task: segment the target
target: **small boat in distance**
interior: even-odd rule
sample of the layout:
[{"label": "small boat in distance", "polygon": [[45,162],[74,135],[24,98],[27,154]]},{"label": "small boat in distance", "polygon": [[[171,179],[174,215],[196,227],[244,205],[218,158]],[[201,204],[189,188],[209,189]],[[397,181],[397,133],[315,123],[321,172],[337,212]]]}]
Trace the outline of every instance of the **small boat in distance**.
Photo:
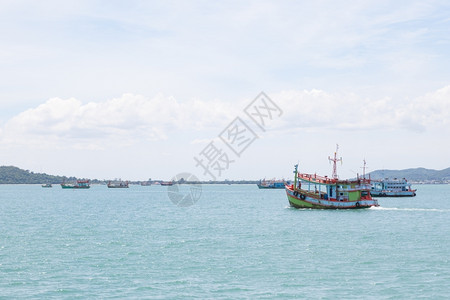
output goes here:
[{"label": "small boat in distance", "polygon": [[261,189],[284,189],[286,184],[290,185],[291,184],[289,181],[281,180],[276,180],[274,179],[270,180],[266,180],[264,179],[257,183],[258,188]]},{"label": "small boat in distance", "polygon": [[40,185],[44,188],[52,188],[52,184],[51,183],[48,183]]},{"label": "small boat in distance", "polygon": [[374,206],[379,206],[377,200],[372,198],[370,192],[371,188],[370,181],[364,178],[358,178],[355,180],[340,180],[337,175],[336,168],[336,162],[343,159],[337,157],[337,149],[333,157],[328,159],[334,163],[332,178],[324,177],[314,174],[298,173],[298,165],[295,165],[294,176],[294,185],[286,185],[286,192],[288,200],[291,206],[297,208],[330,209],[351,209],[368,208]]},{"label": "small boat in distance", "polygon": [[90,187],[90,181],[88,180],[77,180],[77,182],[76,184],[70,183],[61,183],[61,187],[64,189],[89,189]]},{"label": "small boat in distance", "polygon": [[381,180],[372,180],[372,186],[370,192],[372,196],[381,197],[412,197],[416,196],[416,189],[412,189],[410,184],[405,178],[401,179],[396,178],[392,179],[385,178]]},{"label": "small boat in distance", "polygon": [[142,186],[151,186],[153,184],[153,180],[150,178],[146,181],[141,181],[140,184]]},{"label": "small boat in distance", "polygon": [[172,181],[163,181],[159,184],[162,186],[171,186],[175,183]]},{"label": "small boat in distance", "polygon": [[109,181],[107,185],[108,188],[129,188],[129,186],[128,181],[124,182],[113,182]]}]

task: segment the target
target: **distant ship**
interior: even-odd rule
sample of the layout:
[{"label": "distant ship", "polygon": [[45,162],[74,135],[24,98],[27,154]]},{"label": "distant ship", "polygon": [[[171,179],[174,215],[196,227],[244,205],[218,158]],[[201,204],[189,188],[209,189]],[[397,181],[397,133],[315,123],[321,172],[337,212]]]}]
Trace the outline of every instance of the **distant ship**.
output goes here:
[{"label": "distant ship", "polygon": [[171,186],[175,183],[172,181],[164,181],[159,184],[162,186]]},{"label": "distant ship", "polygon": [[257,185],[259,189],[284,189],[286,184],[290,184],[291,183],[284,180],[278,180],[272,179],[274,180],[268,180],[268,181],[264,179],[265,180],[261,180]]},{"label": "distant ship", "polygon": [[107,185],[108,188],[129,188],[129,186],[128,181],[124,182],[113,182],[109,181]]},{"label": "distant ship", "polygon": [[386,179],[379,180],[371,180],[372,187],[370,192],[372,196],[379,197],[412,197],[416,196],[416,189],[412,189],[410,184],[405,178],[401,179],[393,178],[395,179]]},{"label": "distant ship", "polygon": [[48,184],[42,184],[41,186],[44,188],[51,188],[52,186],[52,184],[50,183],[46,183]]},{"label": "distant ship", "polygon": [[61,183],[61,187],[64,189],[89,189],[90,187],[90,181],[88,180],[77,180],[77,182],[76,184],[70,183]]}]

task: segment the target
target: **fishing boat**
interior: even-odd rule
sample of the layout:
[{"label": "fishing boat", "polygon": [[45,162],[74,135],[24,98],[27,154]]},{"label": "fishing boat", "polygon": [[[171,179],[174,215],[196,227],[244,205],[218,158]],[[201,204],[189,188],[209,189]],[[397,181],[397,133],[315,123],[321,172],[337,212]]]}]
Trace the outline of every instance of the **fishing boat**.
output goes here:
[{"label": "fishing boat", "polygon": [[276,180],[274,179],[270,180],[266,180],[264,179],[257,183],[258,188],[261,189],[284,189],[286,184],[290,184],[291,183],[284,180]]},{"label": "fishing boat", "polygon": [[374,206],[379,206],[378,201],[372,198],[370,192],[371,189],[370,180],[363,177],[352,180],[340,180],[337,175],[336,168],[336,161],[342,161],[342,158],[337,159],[337,149],[333,157],[328,159],[333,162],[333,174],[331,179],[326,176],[319,176],[315,174],[299,173],[297,164],[294,171],[294,183],[285,187],[286,192],[289,202],[292,207],[299,208],[326,209],[351,209],[368,208]]},{"label": "fishing boat", "polygon": [[162,186],[171,186],[175,183],[172,181],[163,181],[159,184]]},{"label": "fishing boat", "polygon": [[48,183],[40,185],[44,188],[51,188],[52,186],[52,184],[51,183]]},{"label": "fishing boat", "polygon": [[61,187],[64,189],[89,189],[90,187],[90,181],[88,180],[77,180],[76,184],[70,183],[61,183]]},{"label": "fishing boat", "polygon": [[124,182],[113,182],[109,181],[107,185],[108,188],[129,188],[129,186],[128,181]]},{"label": "fishing boat", "polygon": [[393,178],[395,179],[390,179],[386,178],[381,180],[372,180],[371,190],[370,192],[372,196],[381,197],[412,197],[416,196],[416,189],[412,189],[410,184],[405,178],[401,179]]}]

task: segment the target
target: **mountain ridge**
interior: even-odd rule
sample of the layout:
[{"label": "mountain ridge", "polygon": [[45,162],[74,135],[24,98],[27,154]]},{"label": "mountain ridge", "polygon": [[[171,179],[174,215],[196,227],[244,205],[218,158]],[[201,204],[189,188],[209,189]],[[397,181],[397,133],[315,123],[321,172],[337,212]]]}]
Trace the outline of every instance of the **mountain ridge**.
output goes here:
[{"label": "mountain ridge", "polygon": [[37,184],[50,183],[54,184],[61,183],[67,181],[74,181],[78,178],[74,177],[60,176],[51,175],[43,173],[35,173],[31,171],[18,168],[14,166],[0,166],[0,184]]},{"label": "mountain ridge", "polygon": [[[68,181],[76,181],[78,178],[71,176],[57,176],[44,173],[37,173],[19,168],[14,166],[0,166],[0,184],[38,184],[49,183],[56,184]],[[420,181],[424,182],[429,181],[450,182],[450,167],[442,170],[427,169],[422,167],[412,168],[400,170],[389,170],[385,169],[381,170],[376,170],[369,173],[366,176],[374,180],[386,178],[405,178],[410,181]],[[96,182],[99,180],[93,179],[91,180]]]},{"label": "mountain ridge", "polygon": [[372,179],[395,178],[405,178],[410,181],[450,181],[450,168],[440,170],[428,169],[421,167],[417,168],[411,168],[400,170],[385,170],[387,169],[373,171],[367,174]]}]

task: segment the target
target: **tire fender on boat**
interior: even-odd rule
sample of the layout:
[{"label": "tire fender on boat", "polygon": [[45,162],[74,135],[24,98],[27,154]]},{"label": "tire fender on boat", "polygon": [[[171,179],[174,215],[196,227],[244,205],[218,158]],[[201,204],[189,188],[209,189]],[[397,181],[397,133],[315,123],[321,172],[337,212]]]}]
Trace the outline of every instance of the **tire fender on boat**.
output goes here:
[{"label": "tire fender on boat", "polygon": [[306,196],[303,194],[301,194],[300,197],[302,200],[305,200]]},{"label": "tire fender on boat", "polygon": [[295,198],[296,197],[298,196],[298,192],[296,190],[294,193]]},{"label": "tire fender on boat", "polygon": [[358,207],[360,207],[360,203],[358,202],[356,202],[355,206]]}]

